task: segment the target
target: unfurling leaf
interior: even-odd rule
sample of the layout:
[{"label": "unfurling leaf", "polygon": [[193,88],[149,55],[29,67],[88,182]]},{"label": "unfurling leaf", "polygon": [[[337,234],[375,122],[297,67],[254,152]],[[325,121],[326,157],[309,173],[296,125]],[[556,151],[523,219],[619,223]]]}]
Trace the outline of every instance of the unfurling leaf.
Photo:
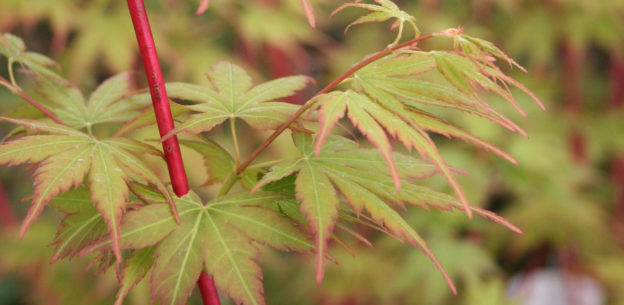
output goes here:
[{"label": "unfurling leaf", "polygon": [[360,3],[360,1],[356,1],[353,3],[346,3],[337,8],[331,15],[333,15],[348,7],[354,7],[366,9],[373,12],[366,15],[364,15],[358,18],[346,27],[345,33],[353,26],[366,23],[375,22],[383,22],[392,19],[396,19],[393,27],[398,26],[399,30],[396,38],[391,45],[392,46],[396,45],[401,39],[403,34],[404,24],[407,22],[412,28],[414,32],[414,36],[417,37],[421,34],[415,22],[417,20],[412,16],[399,8],[395,3],[389,0],[375,0],[376,4],[368,4]]}]

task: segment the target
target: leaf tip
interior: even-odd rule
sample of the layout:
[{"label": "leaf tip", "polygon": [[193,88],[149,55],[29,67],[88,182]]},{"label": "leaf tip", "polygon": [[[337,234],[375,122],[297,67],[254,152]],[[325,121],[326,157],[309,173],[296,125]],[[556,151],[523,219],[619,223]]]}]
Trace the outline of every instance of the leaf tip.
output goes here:
[{"label": "leaf tip", "polygon": [[304,12],[310,25],[312,29],[315,29],[316,25],[315,17],[313,8],[309,0],[301,0],[301,4],[304,10]]},{"label": "leaf tip", "polygon": [[202,14],[209,8],[210,0],[202,0],[199,5],[195,13],[195,15],[200,15]]}]

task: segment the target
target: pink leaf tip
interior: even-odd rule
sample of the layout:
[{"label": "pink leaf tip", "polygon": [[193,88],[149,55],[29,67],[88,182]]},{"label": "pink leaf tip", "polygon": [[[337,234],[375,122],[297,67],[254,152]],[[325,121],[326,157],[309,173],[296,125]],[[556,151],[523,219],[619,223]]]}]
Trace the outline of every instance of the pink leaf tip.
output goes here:
[{"label": "pink leaf tip", "polygon": [[200,15],[202,14],[209,8],[210,0],[201,0],[201,1],[195,13],[196,15]]},{"label": "pink leaf tip", "polygon": [[314,29],[316,25],[314,13],[313,8],[309,0],[301,0],[301,4],[303,8],[309,24]]}]

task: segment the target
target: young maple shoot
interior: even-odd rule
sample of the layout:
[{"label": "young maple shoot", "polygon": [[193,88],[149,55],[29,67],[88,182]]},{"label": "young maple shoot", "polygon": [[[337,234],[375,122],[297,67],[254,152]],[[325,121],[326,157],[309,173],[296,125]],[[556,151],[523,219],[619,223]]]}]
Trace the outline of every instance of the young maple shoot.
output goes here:
[{"label": "young maple shoot", "polygon": [[[218,288],[240,305],[264,304],[259,245],[266,245],[279,250],[315,253],[317,283],[323,279],[329,241],[344,244],[333,231],[340,229],[367,244],[371,244],[347,224],[366,225],[419,248],[434,263],[453,292],[457,293],[452,280],[423,239],[397,210],[409,205],[426,209],[459,210],[495,221],[518,233],[522,231],[495,213],[471,206],[455,176],[458,171],[450,167],[440,153],[429,132],[468,141],[516,164],[515,159],[500,149],[432,113],[439,107],[487,119],[513,132],[527,135],[518,125],[484,101],[484,93],[497,94],[525,115],[510,91],[513,86],[527,93],[543,108],[536,96],[494,64],[497,59],[523,69],[492,43],[466,35],[461,29],[451,29],[421,37],[414,18],[387,0],[375,0],[375,4],[347,3],[333,13],[349,8],[359,8],[371,11],[348,26],[394,19],[398,34],[388,47],[364,59],[301,106],[278,101],[308,86],[311,78],[304,76],[285,77],[255,85],[243,68],[228,62],[218,62],[207,72],[208,84],[169,83],[165,86],[172,99],[186,101],[186,105],[172,103],[172,114],[182,122],[161,140],[188,133],[195,135],[179,142],[203,155],[210,179],[204,185],[222,184],[217,197],[202,201],[195,192],[175,199],[167,185],[140,159],[141,154],[163,155],[156,147],[125,136],[134,130],[155,124],[155,116],[146,93],[130,93],[130,73],[117,75],[102,83],[86,100],[78,89],[55,73],[54,62],[43,55],[27,52],[21,39],[6,33],[0,39],[0,53],[9,59],[9,80],[0,77],[0,83],[31,104],[24,109],[0,118],[17,126],[0,146],[0,164],[34,164],[35,187],[31,207],[19,233],[23,235],[47,204],[65,215],[53,241],[53,260],[93,254],[96,267],[102,270],[115,266],[121,284],[115,304],[122,304],[128,292],[150,272],[152,299],[164,304],[186,304],[202,269],[212,276]],[[236,121],[241,120],[252,128],[275,131],[254,153],[244,159],[239,148]],[[268,165],[254,161],[275,138],[289,128],[298,156],[284,156]],[[227,121],[232,132],[233,152],[200,135]],[[331,132],[340,120],[347,120],[376,148],[366,148],[351,139]],[[36,101],[20,88],[13,74],[13,65],[19,65],[32,79],[42,100]],[[451,196],[424,186],[420,180],[438,174],[444,177],[456,195]],[[452,39],[454,49],[425,51],[415,47],[417,42],[431,38]],[[405,22],[413,29],[414,38],[402,43]],[[313,24],[311,3],[302,0],[307,15]],[[404,146],[409,153],[395,152],[392,139]],[[209,1],[202,1],[198,12],[206,9]]]}]

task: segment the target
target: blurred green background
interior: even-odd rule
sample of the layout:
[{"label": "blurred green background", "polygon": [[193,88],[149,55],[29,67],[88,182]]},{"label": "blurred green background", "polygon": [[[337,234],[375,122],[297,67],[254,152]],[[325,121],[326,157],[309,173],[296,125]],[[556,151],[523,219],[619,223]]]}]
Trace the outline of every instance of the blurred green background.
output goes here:
[{"label": "blurred green background", "polygon": [[[464,215],[412,209],[407,212],[411,224],[422,233],[460,288],[458,297],[453,296],[431,263],[419,251],[375,232],[362,232],[374,243],[374,249],[349,240],[355,255],[335,244],[329,251],[339,264],[329,266],[324,284],[316,286],[311,258],[266,250],[263,257],[265,291],[268,304],[364,305],[369,304],[463,304],[467,305],[530,304],[510,296],[510,282],[530,287],[531,277],[548,271],[561,275],[562,289],[568,300],[558,304],[591,305],[575,295],[577,279],[585,279],[597,285],[604,297],[602,304],[624,305],[624,94],[624,0],[396,0],[397,4],[418,18],[421,32],[428,33],[460,26],[469,34],[492,41],[528,69],[528,75],[516,70],[508,71],[542,99],[548,111],[544,113],[525,96],[517,95],[529,116],[524,119],[500,102],[501,109],[529,133],[527,139],[481,120],[449,112],[445,117],[509,152],[521,163],[516,166],[472,146],[443,138],[435,138],[449,164],[470,173],[458,178],[472,203],[503,215],[526,233],[519,236],[496,224],[480,219],[469,221]],[[360,12],[351,9],[329,19],[330,12],[344,1],[312,0],[317,20],[316,30],[309,27],[298,0],[212,0],[210,9],[200,17],[193,14],[200,0],[146,0],[166,81],[206,82],[204,72],[218,60],[229,60],[246,67],[257,81],[293,74],[312,75],[321,87],[366,55],[384,48],[391,41],[390,24],[355,27],[345,36],[342,29]],[[84,89],[92,88],[112,74],[130,70],[142,72],[131,22],[124,1],[96,0],[0,0],[0,32],[11,32],[23,38],[30,49],[53,57],[62,67],[62,74]],[[112,304],[118,286],[113,272],[95,277],[86,271],[88,259],[49,264],[50,249],[45,247],[52,239],[60,216],[48,209],[21,242],[15,230],[27,207],[18,202],[32,191],[32,178],[25,167],[3,167],[0,172],[0,304]],[[149,287],[143,283],[130,294],[125,304],[149,304]],[[0,89],[0,112],[5,113],[23,104],[7,90]],[[256,132],[242,149],[249,153],[266,134]],[[207,173],[193,170],[190,178],[192,186],[200,185]],[[187,167],[202,162],[192,151],[184,151]],[[288,101],[299,104],[315,92],[313,87]],[[434,40],[419,46],[425,49],[449,47]],[[155,139],[156,130],[142,130],[137,137]],[[446,189],[445,181],[433,179],[426,182],[439,189]],[[0,75],[6,76],[6,61],[0,58]],[[223,130],[211,132],[216,139],[225,138]],[[288,149],[278,141],[272,151]],[[196,292],[189,303],[201,304]],[[27,76],[21,75],[20,81],[28,84]]]}]

